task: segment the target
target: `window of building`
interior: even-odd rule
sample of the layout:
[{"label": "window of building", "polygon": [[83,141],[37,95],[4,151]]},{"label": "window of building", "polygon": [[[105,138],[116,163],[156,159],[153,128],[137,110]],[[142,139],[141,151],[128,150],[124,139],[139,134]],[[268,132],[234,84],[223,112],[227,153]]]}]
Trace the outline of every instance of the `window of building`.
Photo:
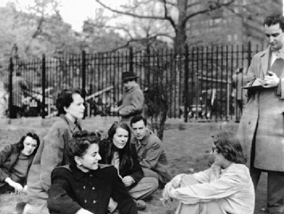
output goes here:
[{"label": "window of building", "polygon": [[232,41],[232,37],[233,36],[229,35],[227,37],[228,42],[231,42]]},{"label": "window of building", "polygon": [[234,34],[234,40],[238,41],[236,40],[238,40],[238,35],[236,34]]}]

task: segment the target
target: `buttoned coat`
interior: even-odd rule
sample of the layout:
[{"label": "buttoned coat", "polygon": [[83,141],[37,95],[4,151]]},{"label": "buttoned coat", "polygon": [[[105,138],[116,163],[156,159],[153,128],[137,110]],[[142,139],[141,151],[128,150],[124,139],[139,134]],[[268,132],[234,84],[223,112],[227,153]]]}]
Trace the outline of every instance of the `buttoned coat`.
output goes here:
[{"label": "buttoned coat", "polygon": [[[18,147],[18,143],[14,144],[13,144],[5,146],[3,150],[0,153],[0,187],[5,186],[3,185],[8,184],[4,181],[7,177],[11,177],[11,174],[13,170],[13,168],[17,161],[21,152]],[[33,154],[29,157],[28,162],[28,167],[27,172],[35,155]],[[26,178],[20,182],[23,185],[27,184],[26,183]]]},{"label": "buttoned coat", "polygon": [[55,167],[64,165],[68,163],[68,160],[65,153],[65,149],[67,144],[72,138],[72,134],[77,131],[81,130],[81,127],[79,123],[75,124],[69,120],[62,114],[58,119],[52,126],[40,145],[29,172],[28,177],[27,183],[28,187],[28,197],[33,198],[47,199],[47,192],[51,185],[51,172]]},{"label": "buttoned coat", "polygon": [[91,170],[85,174],[75,166],[71,165],[70,166],[58,167],[52,173],[52,185],[49,191],[48,203],[48,207],[51,214],[75,214],[79,209],[84,208],[95,214],[107,214],[108,206],[110,198],[113,198],[118,204],[117,210],[122,214],[137,214],[137,210],[134,202],[123,183],[114,167],[110,165],[99,165],[98,170]]},{"label": "buttoned coat", "polygon": [[[254,165],[255,167],[263,170],[284,171],[284,122],[283,118],[284,106],[284,66],[283,71],[279,76],[280,80],[278,87],[274,88],[269,88],[259,89],[252,92],[244,110],[238,129],[237,136],[242,144],[248,156],[249,161],[250,157],[253,139],[255,133],[255,158]],[[255,78],[259,78],[263,79],[269,69],[269,47],[268,49],[257,54],[253,58],[248,71],[248,80]]]}]

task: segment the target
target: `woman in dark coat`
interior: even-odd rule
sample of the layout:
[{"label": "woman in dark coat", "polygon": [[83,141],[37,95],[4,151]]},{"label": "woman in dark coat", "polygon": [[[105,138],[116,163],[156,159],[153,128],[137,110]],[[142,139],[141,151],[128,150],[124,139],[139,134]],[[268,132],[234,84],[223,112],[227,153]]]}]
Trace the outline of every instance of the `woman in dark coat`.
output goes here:
[{"label": "woman in dark coat", "polygon": [[131,143],[131,131],[129,127],[126,123],[115,122],[108,131],[108,135],[107,139],[104,139],[100,145],[100,154],[102,158],[101,163],[110,164],[114,165],[117,169],[120,176],[123,182],[129,191],[130,195],[135,199],[137,206],[139,210],[145,209],[146,205],[144,201],[140,200],[147,197],[151,194],[156,190],[156,186],[153,186],[153,182],[149,181],[153,178],[145,178],[136,153],[135,145]]},{"label": "woman in dark coat", "polygon": [[30,132],[21,138],[19,142],[14,144],[8,145],[0,152],[0,194],[8,192],[14,192],[19,193],[23,191],[26,184],[27,176],[30,167],[33,159],[39,146],[40,142],[38,135]]},{"label": "woman in dark coat", "polygon": [[62,166],[54,169],[51,177],[52,181],[52,185],[48,193],[48,207],[51,214],[107,214],[109,201],[111,197],[118,203],[117,210],[122,214],[137,214],[137,210],[134,202],[118,175],[117,171],[112,165],[102,165],[98,163],[101,158],[99,152],[99,145],[100,139],[97,134],[84,131],[74,133],[73,138],[67,146],[67,154],[70,164],[66,166]]}]

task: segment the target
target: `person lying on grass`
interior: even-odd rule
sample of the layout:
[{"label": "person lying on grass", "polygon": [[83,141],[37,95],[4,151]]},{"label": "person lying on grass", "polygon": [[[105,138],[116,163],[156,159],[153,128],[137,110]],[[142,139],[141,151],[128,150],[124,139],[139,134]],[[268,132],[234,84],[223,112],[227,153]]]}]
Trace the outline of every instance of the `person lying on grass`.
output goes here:
[{"label": "person lying on grass", "polygon": [[0,153],[0,194],[8,193],[11,192],[20,193],[24,191],[27,179],[28,172],[34,157],[39,146],[40,142],[38,135],[33,133],[29,132],[21,138],[19,142],[17,143],[5,146],[3,150]]},{"label": "person lying on grass", "polygon": [[214,157],[214,163],[209,169],[196,173],[188,175],[184,174],[180,174],[174,177],[164,188],[163,195],[164,200],[176,199],[180,202],[176,212],[176,214],[186,214],[190,213],[207,214],[222,214],[226,213],[233,214],[254,214],[255,196],[254,187],[248,169],[245,165],[246,159],[243,153],[241,144],[232,132],[221,132],[213,137],[212,154]]}]

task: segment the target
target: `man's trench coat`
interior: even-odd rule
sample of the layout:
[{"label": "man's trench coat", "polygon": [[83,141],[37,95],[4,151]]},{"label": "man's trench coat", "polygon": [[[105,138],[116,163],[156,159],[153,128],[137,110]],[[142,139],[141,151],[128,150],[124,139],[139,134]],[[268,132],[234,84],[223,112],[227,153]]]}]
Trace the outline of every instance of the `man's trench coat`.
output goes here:
[{"label": "man's trench coat", "polygon": [[[238,129],[237,136],[243,146],[244,150],[248,156],[248,162],[250,165],[250,157],[253,139],[255,132],[255,156],[254,167],[264,170],[279,171],[284,172],[284,122],[283,118],[284,108],[284,64],[283,66],[283,70],[279,77],[280,77],[280,81],[278,87],[274,88],[257,90],[256,92],[252,94],[244,110]],[[248,71],[248,79],[259,78],[263,79],[269,69],[268,62],[269,64],[269,47],[268,49],[257,54],[253,58]]]}]

